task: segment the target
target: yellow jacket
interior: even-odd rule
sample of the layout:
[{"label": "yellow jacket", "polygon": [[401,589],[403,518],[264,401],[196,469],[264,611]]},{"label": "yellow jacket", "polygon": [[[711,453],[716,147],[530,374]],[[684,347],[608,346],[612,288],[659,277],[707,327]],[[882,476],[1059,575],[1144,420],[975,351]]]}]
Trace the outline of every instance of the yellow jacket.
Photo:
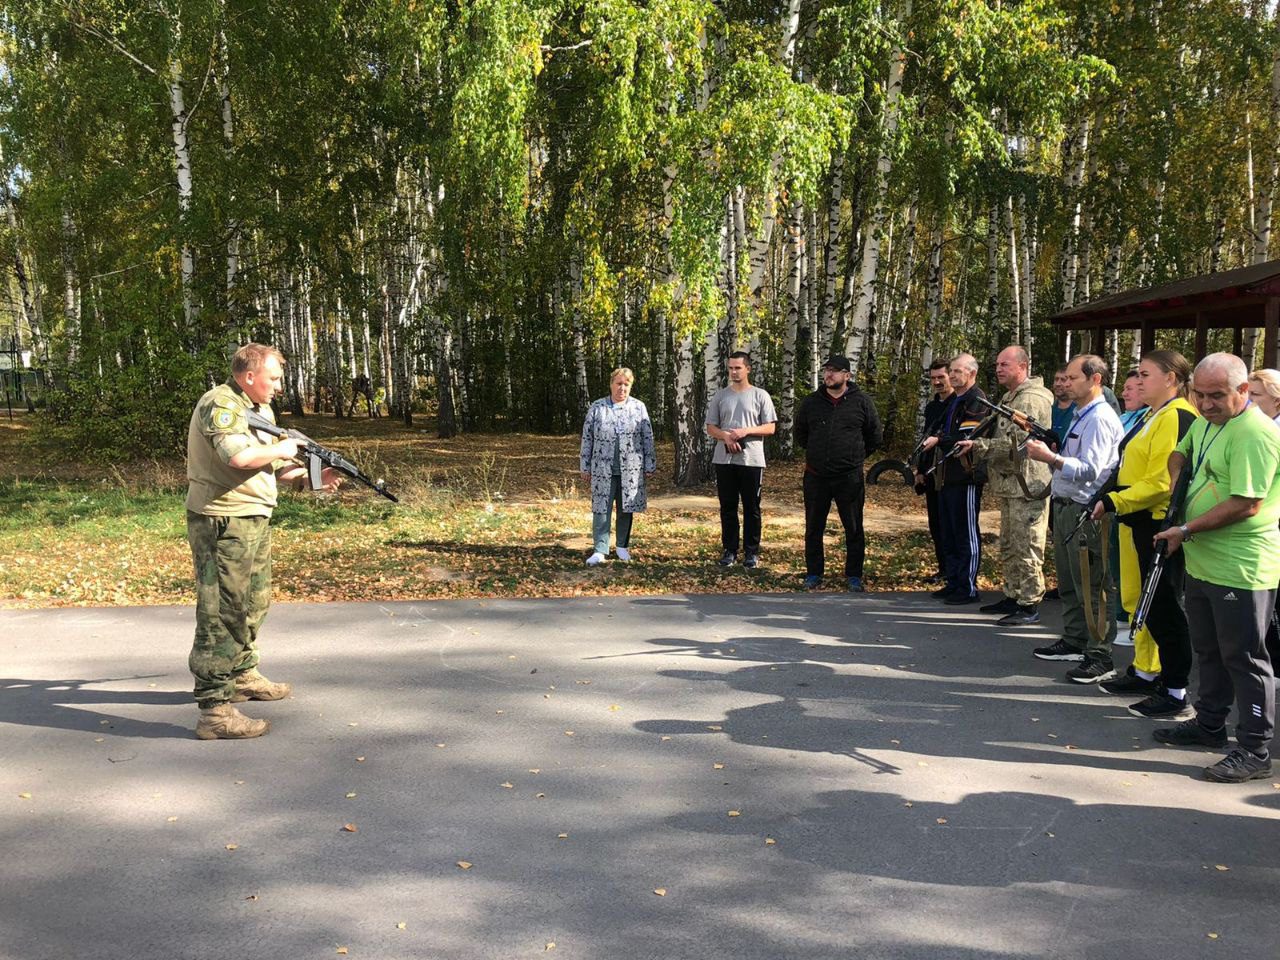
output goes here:
[{"label": "yellow jacket", "polygon": [[1167,465],[1168,458],[1186,431],[1199,415],[1185,398],[1178,397],[1144,418],[1143,424],[1124,447],[1117,477],[1118,489],[1106,496],[1119,516],[1148,510],[1154,519],[1164,518],[1171,493],[1171,488]]}]

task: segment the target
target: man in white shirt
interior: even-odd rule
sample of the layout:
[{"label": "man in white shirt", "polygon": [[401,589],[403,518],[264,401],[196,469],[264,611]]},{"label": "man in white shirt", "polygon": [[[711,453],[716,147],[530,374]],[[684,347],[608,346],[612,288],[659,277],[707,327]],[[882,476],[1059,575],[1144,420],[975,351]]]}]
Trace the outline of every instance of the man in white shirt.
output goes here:
[{"label": "man in white shirt", "polygon": [[[1066,388],[1077,407],[1058,453],[1036,440],[1026,445],[1027,457],[1050,465],[1053,472],[1051,491],[1056,564],[1063,610],[1063,636],[1054,644],[1036,649],[1033,655],[1042,660],[1079,662],[1065,676],[1074,683],[1093,684],[1116,676],[1110,650],[1116,633],[1116,623],[1107,606],[1097,609],[1108,575],[1102,556],[1102,542],[1098,525],[1089,522],[1079,529],[1071,543],[1064,542],[1078,526],[1082,515],[1092,510],[1092,498],[1103,488],[1118,464],[1118,445],[1124,434],[1120,419],[1103,395],[1102,383],[1108,372],[1105,362],[1097,355],[1083,354],[1072,358],[1065,375]],[[1084,579],[1080,555],[1081,541],[1088,548],[1089,578]],[[1085,603],[1094,605],[1087,617]]]}]

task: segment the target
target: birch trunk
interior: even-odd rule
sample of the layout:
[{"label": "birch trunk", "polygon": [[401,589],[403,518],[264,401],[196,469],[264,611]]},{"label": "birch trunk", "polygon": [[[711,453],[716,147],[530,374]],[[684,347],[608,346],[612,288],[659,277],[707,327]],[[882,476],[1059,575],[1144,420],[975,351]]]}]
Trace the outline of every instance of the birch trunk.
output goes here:
[{"label": "birch trunk", "polygon": [[836,282],[839,271],[838,257],[840,233],[841,211],[843,200],[844,155],[839,151],[833,158],[827,209],[827,232],[823,271],[824,287],[817,320],[817,356],[824,356],[830,349],[836,311]]},{"label": "birch trunk", "polygon": [[786,283],[787,297],[787,313],[782,347],[780,404],[777,434],[782,456],[787,459],[791,456],[796,394],[796,344],[801,314],[801,278],[804,256],[803,209],[798,203],[793,205],[788,226],[788,266]]},{"label": "birch trunk", "polygon": [[988,213],[988,222],[986,242],[987,264],[987,282],[986,317],[989,325],[993,328],[998,327],[999,279],[999,209],[993,204]]},{"label": "birch trunk", "polygon": [[1015,337],[1019,329],[1022,315],[1021,300],[1022,283],[1021,283],[1018,259],[1018,243],[1015,228],[1013,201],[1011,196],[1005,199],[1004,214],[1010,276],[1011,321],[1010,328]]},{"label": "birch trunk", "polygon": [[[232,158],[235,144],[234,125],[230,84],[230,53],[225,31],[219,30],[219,45],[221,57],[218,73],[218,87],[221,104],[224,151],[229,162]],[[235,195],[233,186],[228,201],[231,217],[227,226],[228,232],[226,247],[226,297],[230,316],[234,319],[238,312],[235,306],[235,292],[240,266],[241,227],[235,216]],[[223,15],[225,18],[225,0],[222,0]],[[234,177],[229,181],[234,184]]]},{"label": "birch trunk", "polygon": [[1083,118],[1078,124],[1074,137],[1069,141],[1066,182],[1070,213],[1068,227],[1063,249],[1062,275],[1063,309],[1069,309],[1075,305],[1079,262],[1077,252],[1077,245],[1080,232],[1082,208],[1080,194],[1088,159],[1089,137],[1091,125],[1091,118]]},{"label": "birch trunk", "polygon": [[174,56],[169,65],[169,88],[175,168],[177,176],[181,270],[181,282],[184,319],[187,332],[194,332],[195,318],[194,274],[195,270],[194,254],[190,242],[190,215],[193,193],[192,173],[187,131],[187,116],[181,69],[178,59]]},{"label": "birch trunk", "polygon": [[[901,97],[905,67],[905,52],[901,44],[896,44],[891,55],[882,119],[882,142],[872,189],[873,207],[864,231],[862,257],[851,328],[846,343],[846,354],[855,373],[859,370],[872,313],[886,211],[886,199],[888,179],[892,166],[892,148],[897,135],[899,102]],[[901,21],[905,22],[911,16],[912,0],[905,0]]]},{"label": "birch trunk", "polygon": [[77,232],[74,221],[69,211],[64,205],[61,214],[61,249],[63,273],[64,299],[63,315],[64,321],[64,334],[68,347],[68,359],[73,365],[79,359],[81,348],[81,300],[80,285],[76,263]]},{"label": "birch trunk", "polygon": [[891,360],[890,373],[891,379],[896,380],[902,373],[906,363],[907,340],[911,298],[913,293],[917,242],[918,201],[913,201],[909,207],[906,229],[904,262],[899,274],[900,279],[893,286],[887,296],[887,308],[885,312],[885,325],[889,327],[891,317],[896,317],[893,352]]}]

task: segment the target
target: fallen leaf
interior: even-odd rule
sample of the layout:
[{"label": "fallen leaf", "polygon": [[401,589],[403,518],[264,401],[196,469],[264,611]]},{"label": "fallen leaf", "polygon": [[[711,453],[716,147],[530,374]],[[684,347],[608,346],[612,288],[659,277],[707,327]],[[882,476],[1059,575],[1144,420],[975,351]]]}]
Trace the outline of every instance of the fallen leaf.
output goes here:
[{"label": "fallen leaf", "polygon": [[344,946],[339,946],[336,951],[338,955],[348,955],[348,948]]},{"label": "fallen leaf", "polygon": [[1215,940],[1219,938],[1219,934],[1215,932],[1209,932],[1206,936],[1210,939],[1215,939]]},{"label": "fallen leaf", "polygon": [[937,818],[936,823],[940,825],[944,825],[948,822],[946,818]]},{"label": "fallen leaf", "polygon": [[660,887],[654,889],[653,893],[661,897],[665,897],[667,892],[665,888]]},{"label": "fallen leaf", "polygon": [[557,944],[553,941],[549,941],[551,942],[547,942],[544,948],[544,952],[554,950]]},{"label": "fallen leaf", "polygon": [[905,801],[903,805],[904,807],[909,808],[913,807],[913,802],[909,801]]},{"label": "fallen leaf", "polygon": [[1048,737],[1054,739],[1058,739],[1058,735],[1056,734],[1051,733],[1047,735]]},{"label": "fallen leaf", "polygon": [[665,735],[660,737],[661,741],[668,741],[672,739],[670,736]]},{"label": "fallen leaf", "polygon": [[1054,838],[1055,834],[1051,832],[1046,831],[1044,835],[1050,838]]},{"label": "fallen leaf", "polygon": [[736,810],[728,810],[728,817],[735,818],[741,816],[740,811]]},{"label": "fallen leaf", "polygon": [[1039,722],[1041,718],[1035,717],[1031,717],[1030,719],[1032,723],[1036,722]]},{"label": "fallen leaf", "polygon": [[1222,872],[1226,872],[1231,869],[1227,866],[1219,864],[1214,866],[1216,871]]},{"label": "fallen leaf", "polygon": [[99,743],[105,742],[105,738],[99,737],[95,738],[94,742]]},{"label": "fallen leaf", "polygon": [[32,799],[32,794],[28,792],[24,792],[17,795],[21,799]]},{"label": "fallen leaf", "polygon": [[708,725],[707,728],[708,730],[718,732],[723,729],[721,725]]},{"label": "fallen leaf", "polygon": [[614,704],[609,706],[608,710],[615,712],[621,709],[619,705]]},{"label": "fallen leaf", "polygon": [[356,762],[364,762],[366,758],[364,757],[366,756],[358,756],[355,758]]},{"label": "fallen leaf", "polygon": [[576,684],[581,685],[589,685],[593,681],[589,680],[580,679],[575,681]]},{"label": "fallen leaf", "polygon": [[1078,749],[1075,745],[1067,744],[1068,745],[1064,745],[1066,750],[1074,750]]},{"label": "fallen leaf", "polygon": [[545,695],[544,693],[544,698],[549,699],[551,698],[551,694],[550,693],[546,693]]},{"label": "fallen leaf", "polygon": [[178,820],[178,816],[171,816],[167,818],[166,822],[171,822],[169,823],[175,822]]},{"label": "fallen leaf", "polygon": [[355,727],[359,725],[357,722],[349,722],[348,725],[350,727]]},{"label": "fallen leaf", "polygon": [[897,739],[891,739],[889,742],[894,745],[900,745],[901,741]]},{"label": "fallen leaf", "polygon": [[513,784],[509,782],[503,782],[500,786],[507,789],[513,789]]},{"label": "fallen leaf", "polygon": [[229,851],[234,851],[238,848],[238,844],[233,843],[229,843],[225,845],[225,849]]},{"label": "fallen leaf", "polygon": [[567,839],[569,838],[569,834],[567,833],[559,833],[557,839]]},{"label": "fallen leaf", "polygon": [[766,837],[764,841],[766,845],[776,845],[776,840],[770,837]]},{"label": "fallen leaf", "polygon": [[233,782],[236,784],[234,785],[244,785],[246,781],[242,780],[237,780]]},{"label": "fallen leaf", "polygon": [[402,930],[406,929],[406,922],[398,922],[396,925],[396,929]]},{"label": "fallen leaf", "polygon": [[348,823],[343,825],[342,831],[350,833],[354,833],[358,832],[357,826],[353,823]]},{"label": "fallen leaf", "polygon": [[927,767],[928,763],[924,761],[917,761],[917,766],[922,767]]},{"label": "fallen leaf", "polygon": [[458,861],[456,865],[463,870],[469,870],[473,865],[472,863],[464,860]]},{"label": "fallen leaf", "polygon": [[546,794],[544,793],[537,793],[535,796],[540,799],[545,798]]},{"label": "fallen leaf", "polygon": [[437,743],[434,745],[438,748],[443,748],[447,745],[444,743]]},{"label": "fallen leaf", "polygon": [[255,894],[245,896],[244,900],[249,901],[256,901],[260,898]]},{"label": "fallen leaf", "polygon": [[713,764],[713,769],[719,770],[724,769],[725,764],[717,762]]},{"label": "fallen leaf", "polygon": [[344,795],[348,799],[353,799],[357,797],[357,794],[354,792],[349,792]]},{"label": "fallen leaf", "polygon": [[501,715],[505,714],[505,710],[500,709],[495,711],[497,715]]},{"label": "fallen leaf", "polygon": [[572,736],[574,735],[574,731],[570,730],[567,730],[563,733],[567,736]]}]

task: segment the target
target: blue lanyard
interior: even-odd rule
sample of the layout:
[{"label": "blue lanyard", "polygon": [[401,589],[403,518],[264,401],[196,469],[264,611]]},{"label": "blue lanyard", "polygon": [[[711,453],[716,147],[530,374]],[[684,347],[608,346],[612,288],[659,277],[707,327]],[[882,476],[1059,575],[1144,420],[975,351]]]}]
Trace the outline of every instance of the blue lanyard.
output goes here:
[{"label": "blue lanyard", "polygon": [[[1095,412],[1105,401],[1101,397],[1099,400],[1089,406],[1081,412],[1076,414],[1068,428],[1066,437],[1063,438],[1063,446],[1065,447],[1067,439],[1070,439],[1072,433],[1078,428],[1080,424]],[[1081,437],[1077,436],[1078,447],[1082,439]]]},{"label": "blue lanyard", "polygon": [[[1220,426],[1219,430],[1206,444],[1202,452],[1195,462],[1191,475],[1192,482],[1199,472],[1202,465],[1211,447],[1221,434],[1227,425],[1233,421],[1230,420]],[[1204,440],[1208,435],[1210,425],[1206,420],[1206,427],[1201,439]]]}]

